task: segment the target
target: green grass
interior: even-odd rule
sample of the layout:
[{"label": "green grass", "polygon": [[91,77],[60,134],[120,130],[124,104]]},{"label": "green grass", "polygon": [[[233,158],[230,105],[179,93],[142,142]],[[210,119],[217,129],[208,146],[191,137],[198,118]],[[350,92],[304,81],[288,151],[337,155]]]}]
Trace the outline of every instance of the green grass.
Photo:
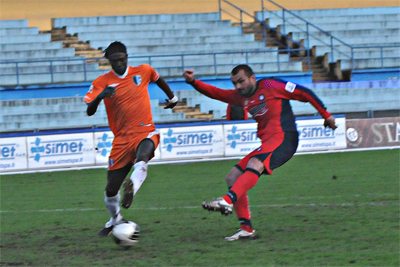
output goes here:
[{"label": "green grass", "polygon": [[205,199],[209,199],[225,193],[226,187],[223,178],[236,161],[225,161],[167,165],[152,165],[149,169],[149,176],[129,210],[123,210],[124,217],[140,224],[142,232],[141,239],[137,246],[126,250],[114,244],[111,238],[100,238],[95,235],[109,217],[103,205],[103,192],[106,178],[104,169],[0,176],[1,188],[1,253],[0,266],[328,266],[399,266],[399,150],[386,150],[382,151],[356,152],[297,156],[276,171],[273,176],[262,176],[257,185],[250,193],[254,226],[259,234],[259,239],[228,243],[223,240],[224,236],[231,234],[239,227],[234,215],[227,217],[201,210],[200,203]]}]

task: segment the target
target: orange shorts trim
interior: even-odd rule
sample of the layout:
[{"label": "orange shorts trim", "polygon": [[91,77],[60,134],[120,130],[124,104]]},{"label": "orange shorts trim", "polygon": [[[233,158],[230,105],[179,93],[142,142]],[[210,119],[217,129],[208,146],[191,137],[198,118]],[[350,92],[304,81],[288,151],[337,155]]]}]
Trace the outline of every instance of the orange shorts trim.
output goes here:
[{"label": "orange shorts trim", "polygon": [[[145,139],[151,139],[153,142],[156,149],[159,144],[160,140],[160,136],[158,132],[155,131],[151,132],[137,133],[130,135],[126,135],[115,137],[113,141],[111,152],[109,158],[108,170],[114,170],[119,169],[125,166],[130,163],[134,164],[136,157],[136,150],[141,141]],[[155,156],[153,154],[151,158]]]}]

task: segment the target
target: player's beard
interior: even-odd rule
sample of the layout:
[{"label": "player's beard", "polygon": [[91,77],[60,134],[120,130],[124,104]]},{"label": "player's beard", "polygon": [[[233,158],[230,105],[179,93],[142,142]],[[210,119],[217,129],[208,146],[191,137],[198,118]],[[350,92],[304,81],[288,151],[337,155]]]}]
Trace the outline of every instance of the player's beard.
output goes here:
[{"label": "player's beard", "polygon": [[249,86],[245,92],[241,91],[239,91],[239,94],[245,97],[250,97],[254,94],[256,90],[256,86],[252,85],[249,85]]}]

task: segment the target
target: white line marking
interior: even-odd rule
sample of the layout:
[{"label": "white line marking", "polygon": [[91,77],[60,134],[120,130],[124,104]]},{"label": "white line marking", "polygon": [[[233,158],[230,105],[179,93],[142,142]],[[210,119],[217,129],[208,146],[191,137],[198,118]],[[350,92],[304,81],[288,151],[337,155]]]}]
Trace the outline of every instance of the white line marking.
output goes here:
[{"label": "white line marking", "polygon": [[[251,208],[275,208],[298,207],[310,208],[319,207],[327,207],[331,208],[338,207],[347,207],[370,206],[399,206],[399,202],[396,200],[392,200],[390,201],[368,202],[355,202],[333,203],[313,203],[295,204],[291,203],[277,204],[266,204],[250,205]],[[0,213],[47,213],[70,212],[83,212],[102,211],[106,209],[90,208],[66,208],[64,209],[50,209],[28,210],[0,210]],[[188,209],[202,209],[200,204],[196,206],[191,206],[169,207],[153,207],[133,208],[139,210],[165,210]]]},{"label": "white line marking", "polygon": [[[88,169],[102,169],[107,168],[107,165],[98,165],[96,166],[89,166],[69,167],[50,169],[40,169],[28,170],[8,171],[0,172],[0,176],[3,175],[26,174],[33,173],[41,173],[63,171],[83,170]],[[212,161],[237,160],[244,157],[245,156],[218,157],[201,158],[185,159],[169,160],[161,161],[150,161],[148,165],[178,164],[187,163],[205,162]],[[296,152],[294,156],[300,155],[315,154],[345,153],[350,152],[368,151],[383,150],[387,150],[400,149],[400,146],[394,146],[390,147],[385,147],[367,148],[345,149],[332,150],[320,151],[300,152]]]}]

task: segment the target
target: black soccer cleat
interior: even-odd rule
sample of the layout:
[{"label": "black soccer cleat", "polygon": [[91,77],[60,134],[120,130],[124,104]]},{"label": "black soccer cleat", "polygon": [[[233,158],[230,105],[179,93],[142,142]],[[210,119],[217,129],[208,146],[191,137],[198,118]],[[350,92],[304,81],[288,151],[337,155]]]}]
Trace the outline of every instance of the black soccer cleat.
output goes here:
[{"label": "black soccer cleat", "polygon": [[112,230],[114,226],[113,225],[109,227],[104,227],[103,229],[98,232],[98,235],[101,237],[105,237],[109,236],[112,231]]}]

